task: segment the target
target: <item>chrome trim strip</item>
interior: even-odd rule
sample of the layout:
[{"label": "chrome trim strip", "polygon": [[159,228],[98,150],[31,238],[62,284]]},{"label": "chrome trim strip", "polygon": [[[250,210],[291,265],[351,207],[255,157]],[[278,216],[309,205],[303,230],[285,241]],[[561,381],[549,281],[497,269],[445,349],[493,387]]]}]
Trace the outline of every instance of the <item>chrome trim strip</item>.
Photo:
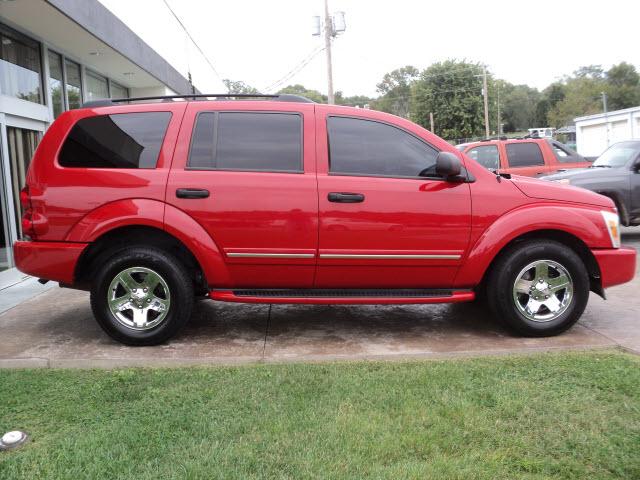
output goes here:
[{"label": "chrome trim strip", "polygon": [[399,254],[320,254],[320,258],[329,259],[436,259],[457,260],[461,259],[461,255],[455,254],[429,254],[419,255],[409,254],[405,255]]},{"label": "chrome trim strip", "polygon": [[315,254],[309,253],[259,253],[229,252],[225,254],[230,257],[241,258],[315,258]]}]

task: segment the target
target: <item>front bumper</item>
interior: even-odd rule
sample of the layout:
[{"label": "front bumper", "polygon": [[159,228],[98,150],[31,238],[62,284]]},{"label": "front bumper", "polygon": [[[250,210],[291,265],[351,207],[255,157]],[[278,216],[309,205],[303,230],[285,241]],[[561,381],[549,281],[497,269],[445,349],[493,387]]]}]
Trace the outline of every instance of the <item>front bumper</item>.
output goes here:
[{"label": "front bumper", "polygon": [[88,244],[84,243],[56,242],[16,241],[13,248],[14,257],[17,269],[22,272],[36,277],[68,284],[72,284],[74,280],[74,274],[77,262],[81,254]]},{"label": "front bumper", "polygon": [[601,277],[601,285],[603,289],[613,286],[629,282],[634,278],[636,271],[636,250],[631,248],[620,248],[618,249],[613,249],[591,250],[599,266]]}]

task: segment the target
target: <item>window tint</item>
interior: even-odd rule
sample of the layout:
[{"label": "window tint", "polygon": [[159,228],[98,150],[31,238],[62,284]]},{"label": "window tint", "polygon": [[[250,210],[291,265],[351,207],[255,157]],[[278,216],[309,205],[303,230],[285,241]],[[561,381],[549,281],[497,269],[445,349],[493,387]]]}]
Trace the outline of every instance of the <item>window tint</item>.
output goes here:
[{"label": "window tint", "polygon": [[63,146],[59,156],[60,165],[66,167],[113,168],[155,168],[166,130],[171,116],[171,112],[147,112],[143,113],[134,113],[96,116],[79,120],[72,129]]},{"label": "window tint", "polygon": [[510,167],[520,167],[544,165],[544,160],[539,147],[536,143],[528,142],[522,142],[520,143],[510,143],[506,144],[506,149]]},{"label": "window tint", "polygon": [[302,172],[302,117],[295,113],[232,112],[204,112],[198,115],[194,129],[188,166],[195,169],[214,169],[283,172]]},{"label": "window tint", "polygon": [[479,163],[484,167],[488,169],[495,170],[499,169],[499,157],[498,148],[494,145],[486,145],[472,148],[466,153],[469,157],[475,160]]},{"label": "window tint", "polygon": [[330,171],[334,173],[360,175],[383,176],[413,177],[422,176],[435,176],[435,164],[437,151],[412,135],[396,127],[373,121],[340,117],[329,117],[328,122],[329,145],[330,151]]}]

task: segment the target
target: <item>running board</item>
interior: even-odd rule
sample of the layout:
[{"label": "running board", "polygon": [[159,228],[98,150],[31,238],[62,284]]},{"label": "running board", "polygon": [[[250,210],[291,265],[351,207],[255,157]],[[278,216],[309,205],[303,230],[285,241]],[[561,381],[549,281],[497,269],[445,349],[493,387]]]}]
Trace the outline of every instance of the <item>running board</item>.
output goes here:
[{"label": "running board", "polygon": [[471,290],[423,289],[238,289],[234,290],[226,289],[217,289],[211,291],[209,295],[213,300],[243,303],[299,304],[420,304],[465,302],[474,300],[476,294]]}]

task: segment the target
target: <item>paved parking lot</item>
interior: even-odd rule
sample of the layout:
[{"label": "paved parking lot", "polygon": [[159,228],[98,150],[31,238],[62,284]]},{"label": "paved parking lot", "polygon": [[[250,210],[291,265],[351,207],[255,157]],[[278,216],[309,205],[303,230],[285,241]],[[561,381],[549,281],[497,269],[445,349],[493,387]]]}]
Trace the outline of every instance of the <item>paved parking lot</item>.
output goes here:
[{"label": "paved parking lot", "polygon": [[[593,294],[581,322],[568,332],[554,338],[532,339],[514,336],[496,323],[485,309],[472,304],[416,306],[283,306],[228,304],[204,301],[198,303],[192,323],[176,338],[164,346],[140,348],[126,347],[115,342],[102,333],[92,317],[87,293],[55,288],[47,290],[0,315],[0,367],[103,367],[145,365],[170,365],[348,359],[436,358],[453,356],[516,353],[564,349],[599,348],[618,346],[640,354],[640,278],[632,283],[609,289],[607,302]],[[640,248],[640,227],[624,231],[623,243]]]}]

